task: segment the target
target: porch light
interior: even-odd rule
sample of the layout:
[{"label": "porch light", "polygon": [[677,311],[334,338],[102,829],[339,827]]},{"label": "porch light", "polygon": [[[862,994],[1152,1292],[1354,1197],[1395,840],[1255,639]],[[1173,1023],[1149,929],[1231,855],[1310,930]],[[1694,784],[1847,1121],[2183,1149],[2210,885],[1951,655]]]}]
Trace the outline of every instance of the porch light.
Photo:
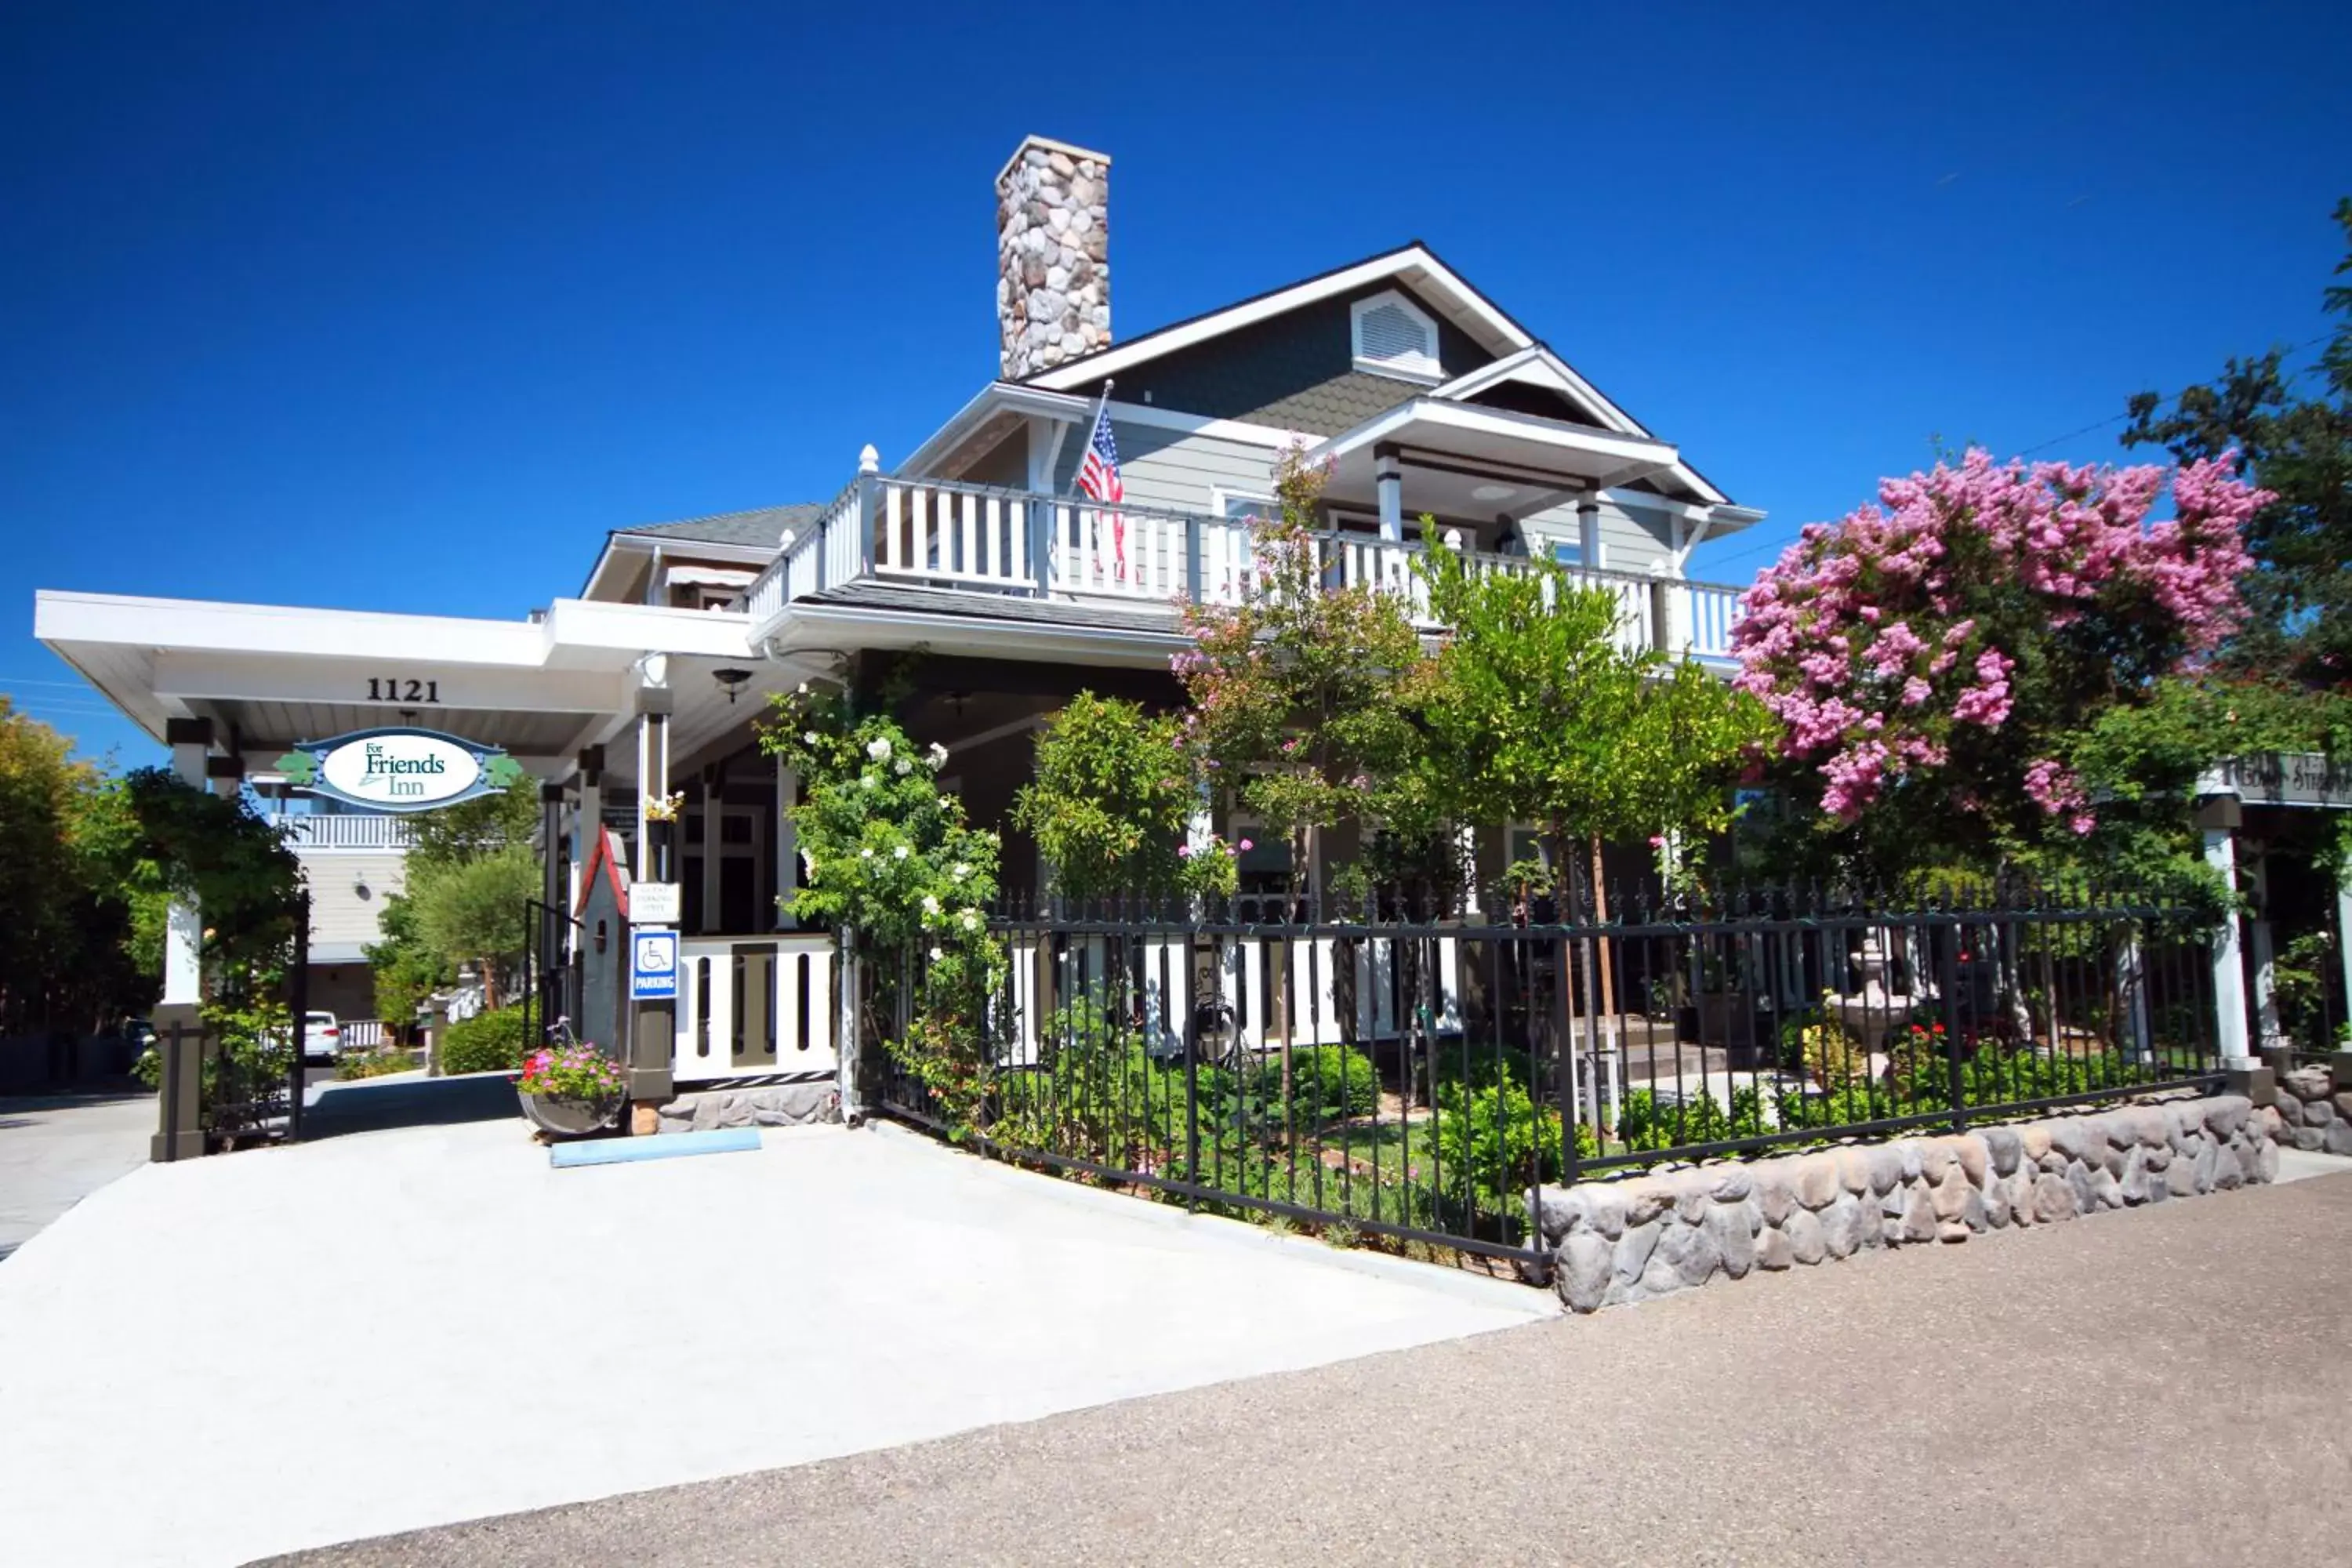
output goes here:
[{"label": "porch light", "polygon": [[739,693],[751,678],[751,672],[740,668],[727,667],[715,669],[711,672],[713,678],[726,690],[730,706],[734,704]]}]

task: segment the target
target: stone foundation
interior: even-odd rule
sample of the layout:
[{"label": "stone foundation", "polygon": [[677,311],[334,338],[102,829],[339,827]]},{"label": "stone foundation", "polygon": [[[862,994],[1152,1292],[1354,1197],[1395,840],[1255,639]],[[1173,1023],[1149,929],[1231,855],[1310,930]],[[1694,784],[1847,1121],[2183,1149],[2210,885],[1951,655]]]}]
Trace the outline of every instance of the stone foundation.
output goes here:
[{"label": "stone foundation", "polygon": [[840,1121],[838,1085],[835,1080],[713,1089],[683,1092],[657,1108],[657,1132],[669,1133],[756,1126],[792,1126]]},{"label": "stone foundation", "polygon": [[2277,1142],[2305,1151],[2352,1156],[2352,1073],[2341,1072],[2327,1064],[2288,1068],[2276,1075],[2276,1093],[2270,1106],[2263,1108],[2263,1130]]},{"label": "stone foundation", "polygon": [[2247,1097],[2227,1095],[2139,1105],[1948,1135],[1913,1138],[1542,1190],[1537,1219],[1560,1297],[1573,1311],[1586,1312],[1750,1273],[1843,1259],[1872,1249],[1932,1243],[1954,1244],[2002,1228],[2061,1223],[2107,1209],[2158,1203],[2273,1179],[2278,1151]]}]

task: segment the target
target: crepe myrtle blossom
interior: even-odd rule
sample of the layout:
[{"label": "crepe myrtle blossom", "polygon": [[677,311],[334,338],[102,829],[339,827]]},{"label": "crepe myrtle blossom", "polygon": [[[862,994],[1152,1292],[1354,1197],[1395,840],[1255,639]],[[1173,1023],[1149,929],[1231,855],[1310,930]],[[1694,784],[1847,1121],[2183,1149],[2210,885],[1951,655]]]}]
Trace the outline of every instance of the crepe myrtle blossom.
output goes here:
[{"label": "crepe myrtle blossom", "polygon": [[[2238,582],[2252,564],[2241,537],[2247,521],[2273,498],[2231,475],[2234,454],[2179,468],[2001,463],[1973,448],[1958,463],[1881,482],[1878,500],[1832,524],[1811,524],[1744,595],[1731,645],[1740,667],[1734,684],[1759,698],[1781,722],[1780,754],[1818,773],[1825,811],[1849,822],[1907,774],[1946,765],[1952,742],[1972,731],[2003,732],[2019,722],[2021,661],[2042,648],[2102,647],[2098,635],[2112,631],[2125,646],[2146,651],[2122,677],[2139,682],[2196,666],[2243,621]],[[2021,791],[2043,815],[2081,835],[2095,824],[2079,783],[2028,733],[2011,752],[2024,766]],[[2073,702],[2069,689],[2046,688],[2033,718]],[[2169,479],[2174,519],[2147,521]],[[1973,795],[1960,808],[1985,808]]]}]

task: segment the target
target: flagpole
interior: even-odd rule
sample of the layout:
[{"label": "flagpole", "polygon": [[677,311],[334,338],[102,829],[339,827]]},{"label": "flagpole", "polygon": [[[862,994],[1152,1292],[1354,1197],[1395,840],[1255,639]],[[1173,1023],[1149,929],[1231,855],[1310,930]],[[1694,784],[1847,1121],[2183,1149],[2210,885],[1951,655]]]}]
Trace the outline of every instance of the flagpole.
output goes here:
[{"label": "flagpole", "polygon": [[[1107,377],[1092,416],[1085,426],[1085,439],[1090,445],[1094,432],[1100,423],[1116,380]],[[1075,491],[1078,474],[1083,468],[1084,450],[1082,447],[1080,461],[1073,466],[1072,477],[1064,493],[1066,495]]]}]

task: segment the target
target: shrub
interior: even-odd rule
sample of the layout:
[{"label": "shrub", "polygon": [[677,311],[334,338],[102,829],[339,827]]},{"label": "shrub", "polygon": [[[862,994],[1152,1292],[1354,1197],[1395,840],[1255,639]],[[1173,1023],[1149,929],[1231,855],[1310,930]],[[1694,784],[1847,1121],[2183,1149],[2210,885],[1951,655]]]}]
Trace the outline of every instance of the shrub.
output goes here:
[{"label": "shrub", "polygon": [[417,1065],[415,1051],[390,1044],[363,1051],[343,1053],[337,1060],[335,1075],[339,1080],[358,1080],[410,1070]]},{"label": "shrub", "polygon": [[[1363,1053],[1344,1046],[1295,1047],[1291,1053],[1291,1121],[1304,1124],[1372,1114],[1378,1106],[1380,1088],[1374,1065]],[[1264,1105],[1267,1118],[1278,1125],[1282,1121],[1282,1060],[1278,1051],[1269,1051],[1250,1067],[1251,1089]]]},{"label": "shrub", "polygon": [[[1523,1211],[1525,1191],[1534,1181],[1553,1179],[1560,1173],[1561,1121],[1557,1110],[1538,1107],[1525,1088],[1508,1080],[1473,1091],[1453,1084],[1439,1086],[1436,1134],[1439,1176],[1448,1193],[1469,1191],[1484,1212],[1516,1215]],[[1575,1131],[1579,1157],[1596,1156],[1599,1148],[1591,1129],[1579,1122]]]},{"label": "shrub", "polygon": [[526,1047],[524,1010],[518,1006],[488,1011],[449,1026],[436,1052],[440,1070],[445,1074],[520,1070]]},{"label": "shrub", "polygon": [[[1760,1092],[1752,1086],[1734,1090],[1728,1110],[1706,1091],[1676,1101],[1661,1103],[1651,1089],[1637,1089],[1627,1094],[1620,1108],[1617,1136],[1631,1151],[1644,1152],[1761,1136],[1768,1131]],[[1787,1120],[1788,1097],[1777,1102],[1785,1125],[1801,1125],[1802,1121]]]}]

